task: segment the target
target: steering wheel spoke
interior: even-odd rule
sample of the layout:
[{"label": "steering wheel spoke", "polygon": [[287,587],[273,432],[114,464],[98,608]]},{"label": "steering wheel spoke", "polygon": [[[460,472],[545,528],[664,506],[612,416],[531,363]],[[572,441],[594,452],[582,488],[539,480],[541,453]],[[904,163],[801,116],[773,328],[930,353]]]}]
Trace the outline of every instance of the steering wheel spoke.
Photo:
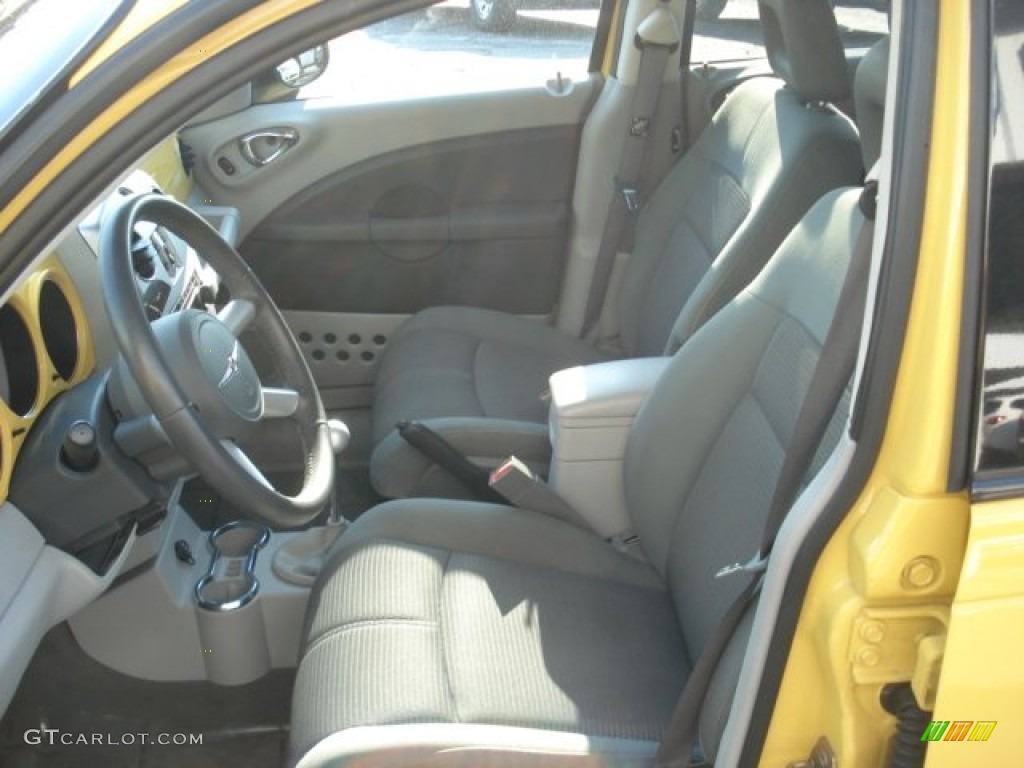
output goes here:
[{"label": "steering wheel spoke", "polygon": [[236,336],[246,329],[255,317],[255,304],[250,300],[236,298],[228,302],[217,314],[217,318]]},{"label": "steering wheel spoke", "polygon": [[299,394],[295,389],[274,387],[262,387],[263,401],[263,417],[269,419],[275,419],[288,418],[294,415],[298,408],[299,402]]},{"label": "steering wheel spoke", "polygon": [[240,466],[256,481],[271,490],[275,490],[273,486],[263,473],[252,461],[246,452],[236,443],[232,440],[228,439],[222,439],[221,443],[225,449]]}]

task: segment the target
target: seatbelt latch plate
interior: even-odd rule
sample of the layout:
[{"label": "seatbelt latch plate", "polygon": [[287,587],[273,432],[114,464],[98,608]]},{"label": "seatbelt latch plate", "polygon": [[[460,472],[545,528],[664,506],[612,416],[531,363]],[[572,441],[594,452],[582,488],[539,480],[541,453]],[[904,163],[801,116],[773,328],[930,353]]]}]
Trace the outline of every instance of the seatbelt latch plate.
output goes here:
[{"label": "seatbelt latch plate", "polygon": [[722,567],[715,575],[715,579],[726,577],[741,572],[756,575],[764,573],[767,570],[768,558],[758,552],[745,563],[736,563]]},{"label": "seatbelt latch plate", "polygon": [[641,208],[640,196],[639,191],[634,187],[620,186],[619,190],[623,201],[627,210],[631,213],[636,213]]}]

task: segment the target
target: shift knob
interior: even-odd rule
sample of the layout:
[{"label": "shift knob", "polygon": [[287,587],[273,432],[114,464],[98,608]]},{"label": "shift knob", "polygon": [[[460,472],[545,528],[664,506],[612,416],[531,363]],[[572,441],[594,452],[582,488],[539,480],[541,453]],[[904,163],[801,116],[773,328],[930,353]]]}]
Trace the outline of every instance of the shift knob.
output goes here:
[{"label": "shift knob", "polygon": [[346,448],[351,438],[350,430],[344,422],[338,419],[331,419],[327,421],[328,426],[331,446],[334,453],[338,456]]},{"label": "shift knob", "polygon": [[98,461],[98,453],[95,429],[92,424],[85,420],[77,420],[70,425],[62,444],[61,457],[66,466],[75,471],[84,472],[94,468]]}]

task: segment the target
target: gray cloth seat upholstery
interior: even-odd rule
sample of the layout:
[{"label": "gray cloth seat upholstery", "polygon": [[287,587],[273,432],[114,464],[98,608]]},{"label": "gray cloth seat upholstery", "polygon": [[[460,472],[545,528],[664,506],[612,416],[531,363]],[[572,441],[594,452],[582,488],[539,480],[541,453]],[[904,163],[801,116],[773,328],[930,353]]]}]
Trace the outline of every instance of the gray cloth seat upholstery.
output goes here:
[{"label": "gray cloth seat upholstery", "polygon": [[[828,190],[858,182],[862,169],[857,130],[831,103],[849,96],[848,74],[834,17],[826,3],[773,0],[760,4],[770,61],[778,77],[753,78],[737,86],[706,128],[645,203],[636,223],[634,247],[618,296],[619,355],[633,357],[669,355],[757,274],[763,264],[811,204]],[[523,319],[477,309],[450,307],[420,312],[397,331],[383,356],[374,395],[371,480],[384,497],[419,495],[459,496],[462,486],[398,437],[394,428],[402,420],[422,420],[479,463],[492,466],[513,453],[541,470],[550,462],[545,397],[548,376],[555,371],[601,359],[597,350],[564,332]]]},{"label": "gray cloth seat upholstery", "polygon": [[889,53],[889,39],[887,35],[872,46],[859,64],[855,76],[854,97],[857,120],[860,130],[864,167],[870,171],[878,160],[881,152],[883,121],[887,86]]},{"label": "gray cloth seat upholstery", "polygon": [[[333,561],[316,596],[307,635],[301,686],[314,679],[333,679],[336,695],[319,707],[298,709],[296,719],[317,733],[390,722],[477,723],[572,732],[582,723],[586,733],[603,737],[655,741],[688,669],[678,651],[682,642],[670,597],[648,567],[622,558],[598,539],[533,512],[455,501],[421,500],[379,507]],[[524,560],[521,549],[508,543],[560,540],[563,551],[548,547]],[[433,520],[435,525],[411,532],[405,523],[413,510],[420,520]],[[564,549],[573,550],[580,563],[566,562]],[[381,684],[380,673],[385,668],[394,684]],[[493,539],[477,534],[493,524]]]},{"label": "gray cloth seat upholstery", "polygon": [[374,455],[372,467],[375,487],[386,496],[403,496],[415,489],[418,496],[457,495],[459,489],[446,474],[418,452],[409,448],[393,427],[401,421],[414,418],[430,425],[469,457],[506,457],[512,453],[534,463],[534,469],[545,470],[550,449],[546,421],[548,403],[543,399],[551,372],[601,360],[595,348],[544,323],[526,321],[512,315],[472,308],[440,307],[426,310],[411,318],[393,337],[377,375],[373,424]]},{"label": "gray cloth seat upholstery", "polygon": [[[683,345],[644,404],[631,431],[623,470],[628,508],[646,563],[621,554],[594,534],[531,511],[471,502],[424,499],[392,501],[366,512],[338,541],[311,597],[294,695],[291,757],[302,765],[580,765],[649,766],[689,670],[730,601],[744,585],[742,578],[714,578],[721,566],[747,559],[756,548],[769,503],[862,224],[857,189],[829,193],[807,213],[759,276]],[[749,614],[721,664],[699,724],[702,748],[712,761],[717,752],[749,627]],[[848,405],[843,402],[815,460],[820,466],[846,423]]]}]

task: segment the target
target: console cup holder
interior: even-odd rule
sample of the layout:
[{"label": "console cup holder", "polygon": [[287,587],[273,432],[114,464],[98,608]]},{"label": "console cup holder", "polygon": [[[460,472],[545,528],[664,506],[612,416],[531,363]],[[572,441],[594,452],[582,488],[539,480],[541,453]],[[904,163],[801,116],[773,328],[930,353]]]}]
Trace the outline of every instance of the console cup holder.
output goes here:
[{"label": "console cup holder", "polygon": [[210,533],[209,540],[212,555],[208,571],[196,584],[195,595],[198,606],[205,610],[220,612],[236,610],[247,605],[259,594],[259,583],[255,575],[256,557],[269,540],[270,530],[264,525],[245,520],[236,520],[223,525]]},{"label": "console cup holder", "polygon": [[261,602],[258,598],[260,585],[255,573],[257,556],[270,540],[270,530],[264,525],[246,520],[237,520],[225,524],[211,532],[208,538],[211,556],[207,571],[195,585],[196,613],[203,660],[209,681],[223,685],[235,685],[247,683],[257,679],[270,670],[271,662],[268,640]]}]

